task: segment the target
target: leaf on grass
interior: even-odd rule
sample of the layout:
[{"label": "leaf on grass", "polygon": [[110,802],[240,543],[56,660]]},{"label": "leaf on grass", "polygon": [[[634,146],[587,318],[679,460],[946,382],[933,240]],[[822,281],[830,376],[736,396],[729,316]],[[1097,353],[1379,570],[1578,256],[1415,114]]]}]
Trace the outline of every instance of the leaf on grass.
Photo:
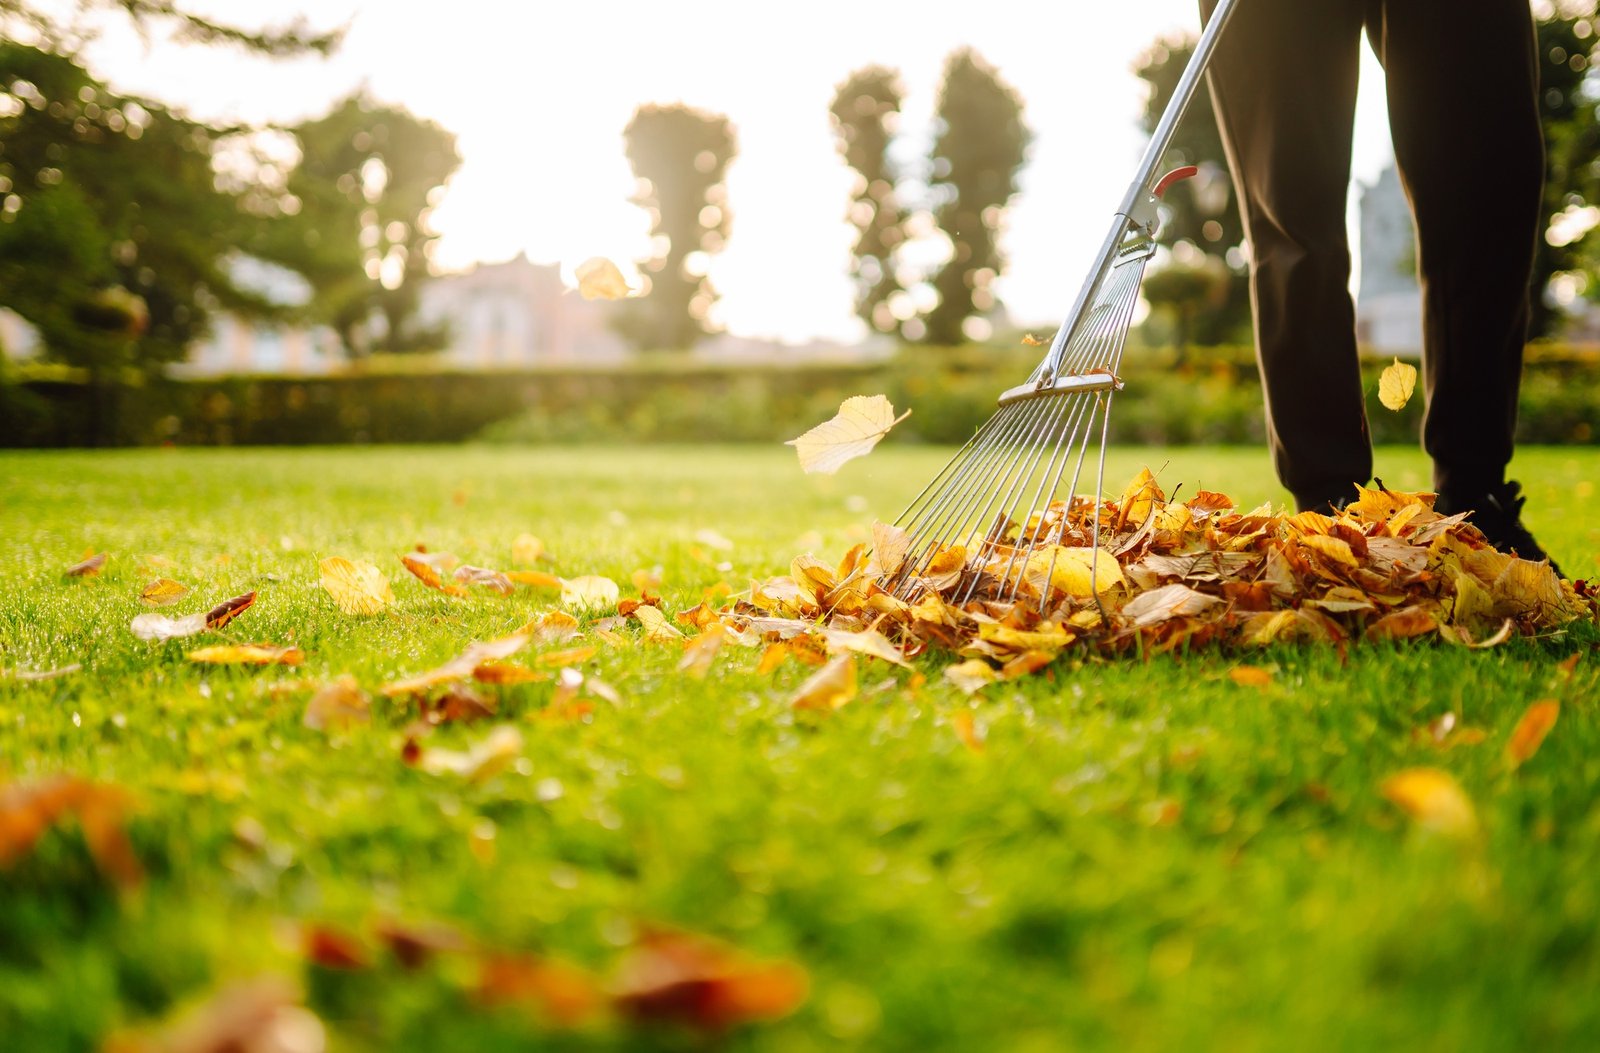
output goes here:
[{"label": "leaf on grass", "polygon": [[514,539],[512,547],[512,559],[513,563],[526,566],[533,565],[546,556],[546,549],[543,541],[530,533],[521,533]]},{"label": "leaf on grass", "polygon": [[524,743],[520,731],[512,725],[503,724],[496,727],[487,735],[464,751],[456,751],[437,748],[424,749],[417,762],[418,767],[429,774],[458,776],[470,782],[483,781],[502,771],[521,753]]},{"label": "leaf on grass", "polygon": [[889,400],[883,395],[853,396],[844,401],[835,417],[813,428],[797,438],[786,443],[796,448],[802,470],[807,473],[833,474],[848,461],[869,453],[888,431],[911,414],[909,410],[897,417]]},{"label": "leaf on grass", "polygon": [[454,570],[453,577],[456,582],[483,587],[498,593],[503,596],[509,596],[514,593],[515,587],[507,575],[493,569],[469,565],[463,565]]},{"label": "leaf on grass", "polygon": [[466,588],[445,581],[433,564],[412,553],[407,553],[400,557],[405,568],[425,585],[452,596],[466,596]]},{"label": "leaf on grass", "polygon": [[603,299],[612,300],[626,298],[633,292],[619,268],[609,259],[602,257],[592,257],[575,266],[574,272],[580,294],[587,300]]},{"label": "leaf on grass", "polygon": [[534,659],[535,664],[546,667],[562,667],[580,664],[593,658],[599,651],[599,646],[587,645],[569,649],[547,652]]},{"label": "leaf on grass", "polygon": [[708,626],[697,636],[688,641],[677,669],[693,679],[704,680],[727,638],[727,631],[719,622]]},{"label": "leaf on grass", "polygon": [[564,587],[564,580],[560,576],[538,571],[514,571],[505,571],[505,576],[514,583],[531,587],[560,589]]},{"label": "leaf on grass", "polygon": [[524,648],[532,637],[528,632],[519,632],[492,641],[472,643],[464,652],[443,665],[427,672],[385,685],[380,689],[383,695],[390,697],[421,693],[441,684],[465,679],[473,675],[480,666],[507,658]]},{"label": "leaf on grass", "polygon": [[558,643],[581,635],[580,622],[571,615],[561,611],[552,611],[535,620],[531,620],[517,631],[531,635],[532,643]]},{"label": "leaf on grass", "polygon": [[811,709],[829,712],[839,709],[852,700],[857,695],[857,683],[855,659],[852,654],[844,654],[831,660],[804,681],[794,695],[791,701],[795,709]]},{"label": "leaf on grass", "polygon": [[1551,698],[1532,703],[1520,718],[1507,743],[1506,754],[1508,763],[1513,770],[1519,767],[1537,753],[1545,738],[1556,723],[1560,710],[1560,702]]},{"label": "leaf on grass", "polygon": [[87,577],[96,576],[100,573],[108,559],[108,553],[102,552],[86,556],[79,562],[68,568],[64,573],[69,577]]},{"label": "leaf on grass", "polygon": [[1265,689],[1271,685],[1273,680],[1272,670],[1254,666],[1237,666],[1229,670],[1229,676],[1235,684]]},{"label": "leaf on grass", "polygon": [[983,734],[971,712],[963,709],[955,711],[950,718],[950,723],[958,738],[970,752],[981,755],[985,749]]},{"label": "leaf on grass", "polygon": [[965,694],[971,695],[1000,679],[1000,675],[989,663],[977,658],[972,658],[960,663],[946,667],[942,675]]},{"label": "leaf on grass", "polygon": [[721,943],[683,933],[657,932],[645,934],[620,962],[612,984],[614,1004],[625,1015],[642,1020],[670,1020],[716,1034],[742,1024],[779,1019],[795,1011],[808,997],[809,980],[805,971],[793,963],[754,960]]},{"label": "leaf on grass", "polygon": [[1384,781],[1381,788],[1383,795],[1403,810],[1423,828],[1458,838],[1470,836],[1477,830],[1477,818],[1473,806],[1458,782],[1449,773],[1433,768],[1415,768],[1397,773]]},{"label": "leaf on grass", "polygon": [[139,596],[140,601],[150,606],[161,607],[168,606],[184,598],[191,591],[180,583],[168,578],[159,578],[142,589]]},{"label": "leaf on grass", "polygon": [[595,612],[614,608],[620,597],[620,588],[614,581],[604,576],[586,575],[562,580],[561,604],[566,608],[580,611]]},{"label": "leaf on grass", "polygon": [[679,643],[685,639],[684,633],[670,623],[658,607],[651,605],[642,605],[634,609],[631,616],[639,621],[644,628],[644,640],[652,642]]},{"label": "leaf on grass", "polygon": [[360,615],[375,615],[395,599],[390,584],[376,565],[363,561],[354,561],[340,557],[328,557],[320,561],[321,586],[334,600],[338,608],[345,614]]},{"label": "leaf on grass", "polygon": [[1416,368],[1395,358],[1391,364],[1382,371],[1379,382],[1379,398],[1382,405],[1393,411],[1399,411],[1408,403],[1413,394],[1418,377]]},{"label": "leaf on grass", "polygon": [[278,977],[261,977],[229,985],[207,1001],[159,1027],[112,1033],[103,1048],[104,1053],[322,1053],[326,1047],[326,1029],[316,1014],[300,1004],[300,996],[288,980]]},{"label": "leaf on grass", "polygon": [[301,952],[306,960],[321,968],[344,971],[363,970],[371,964],[366,950],[353,934],[327,924],[313,924],[303,927],[300,934]]},{"label": "leaf on grass", "polygon": [[69,816],[77,817],[86,844],[99,870],[120,886],[128,889],[140,883],[143,873],[122,824],[133,809],[133,798],[121,788],[68,775],[57,775],[0,786],[0,870],[8,869],[31,852],[42,836]]},{"label": "leaf on grass", "polygon": [[444,924],[435,923],[420,925],[403,923],[393,919],[379,919],[372,924],[372,934],[377,941],[386,947],[404,969],[413,970],[421,967],[436,955],[447,952],[466,951],[469,946],[467,939],[458,931]]},{"label": "leaf on grass", "polygon": [[81,671],[81,663],[74,663],[69,665],[57,668],[45,670],[24,670],[18,669],[0,670],[0,678],[7,678],[19,682],[42,682],[66,676]]},{"label": "leaf on grass", "polygon": [[257,594],[253,591],[225,601],[206,612],[199,612],[177,619],[153,613],[136,616],[130,623],[130,630],[140,639],[157,642],[188,637],[224,627],[255,603]]},{"label": "leaf on grass", "polygon": [[318,689],[308,701],[303,718],[304,725],[315,730],[334,731],[344,730],[356,724],[364,724],[370,722],[370,697],[361,689],[353,676],[346,674]]},{"label": "leaf on grass", "polygon": [[294,666],[303,664],[304,652],[298,647],[280,647],[272,645],[255,644],[251,645],[220,645],[201,648],[190,652],[186,656],[189,661],[202,664],[242,664],[265,665],[275,664]]},{"label": "leaf on grass", "polygon": [[595,979],[589,973],[568,964],[530,956],[495,953],[484,957],[480,965],[476,996],[480,1003],[490,1006],[517,1006],[530,1010],[538,1020],[560,1027],[575,1027],[594,1017],[604,1005],[604,995]]},{"label": "leaf on grass", "polygon": [[476,666],[472,673],[472,678],[481,683],[501,685],[544,681],[549,679],[549,674],[512,663],[487,662]]}]

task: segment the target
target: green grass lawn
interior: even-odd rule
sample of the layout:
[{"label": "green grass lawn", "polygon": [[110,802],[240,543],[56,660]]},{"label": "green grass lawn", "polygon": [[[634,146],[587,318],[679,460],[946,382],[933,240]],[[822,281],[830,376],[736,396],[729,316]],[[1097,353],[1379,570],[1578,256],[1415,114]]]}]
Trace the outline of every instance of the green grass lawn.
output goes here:
[{"label": "green grass lawn", "polygon": [[[938,675],[949,658],[923,657],[914,671],[864,665],[860,697],[826,719],[794,712],[787,700],[811,669],[795,663],[758,675],[758,651],[728,647],[704,682],[677,673],[678,650],[640,642],[635,624],[601,648],[582,668],[617,690],[583,720],[550,719],[551,682],[497,688],[494,720],[437,729],[426,746],[466,746],[502,723],[523,732],[521,756],[503,773],[476,783],[403,765],[407,707],[375,697],[372,724],[331,735],[301,724],[310,686],[349,672],[371,691],[557,607],[550,590],[450,599],[407,576],[396,556],[416,545],[504,568],[520,532],[543,538],[561,575],[629,576],[660,565],[667,608],[686,609],[720,581],[737,591],[806,550],[835,559],[877,518],[891,519],[943,458],[890,441],[832,479],[801,476],[788,449],[424,449],[74,453],[0,456],[0,667],[83,669],[40,684],[0,679],[0,783],[66,771],[130,789],[140,804],[128,827],[147,880],[121,893],[98,872],[75,823],[53,830],[0,877],[0,1050],[92,1050],[113,1030],[162,1019],[232,979],[270,973],[293,978],[339,1050],[717,1049],[1581,1049],[1600,1032],[1600,749],[1593,628],[1476,653],[1429,643],[1201,654],[1112,662],[1062,660],[1044,675],[965,698]],[[376,917],[449,924],[489,951],[543,956],[611,977],[638,932],[660,925],[715,937],[758,959],[794,961],[810,975],[810,996],[793,1015],[715,1036],[607,1015],[569,1029],[524,1008],[481,1005],[473,955],[445,954],[409,972],[375,949],[366,970],[308,964],[291,934],[298,923],[331,925],[367,941]],[[301,646],[302,668],[199,668],[183,658],[195,641],[148,644],[130,634],[140,588],[159,575],[192,587],[180,615],[252,589],[260,598],[223,636]],[[1572,575],[1595,576],[1600,549],[1600,453],[1559,448],[1519,454],[1529,525]],[[1115,488],[1148,462],[1166,485],[1227,491],[1245,503],[1282,499],[1262,450],[1113,451]],[[1482,836],[1452,840],[1417,828],[1379,793],[1385,777],[1418,765],[1450,771],[1476,806]],[[398,602],[369,619],[341,614],[317,583],[319,558],[371,559],[390,575]],[[1517,772],[1505,764],[1505,740],[1529,703],[1549,697],[1564,708],[1543,748]],[[1426,488],[1426,464],[1415,451],[1387,449],[1377,471],[1393,489]],[[1449,712],[1485,738],[1443,750],[1412,733]],[[99,577],[69,580],[61,573],[90,548],[113,556]],[[1242,662],[1273,670],[1271,687],[1241,687],[1227,673]],[[984,749],[964,745],[950,716],[970,709]]]}]

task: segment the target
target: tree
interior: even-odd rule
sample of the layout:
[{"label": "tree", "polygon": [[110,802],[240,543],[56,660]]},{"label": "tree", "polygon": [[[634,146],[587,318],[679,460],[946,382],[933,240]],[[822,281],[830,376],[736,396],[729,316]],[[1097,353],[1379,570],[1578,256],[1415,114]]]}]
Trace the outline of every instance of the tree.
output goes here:
[{"label": "tree", "polygon": [[905,240],[906,213],[897,196],[898,173],[889,153],[904,94],[897,71],[878,66],[870,66],[853,72],[837,89],[830,111],[839,152],[857,177],[848,218],[857,231],[851,272],[855,287],[855,311],[875,332],[896,332],[899,323],[890,307],[890,298],[902,288],[895,274],[895,252]]},{"label": "tree", "polygon": [[686,350],[712,329],[707,318],[717,296],[705,273],[709,256],[721,250],[731,230],[724,174],[736,153],[736,135],[727,117],[677,105],[638,107],[624,132],[627,156],[639,186],[632,201],[649,212],[654,249],[651,257],[641,263],[649,287],[615,316],[617,329],[638,348]]},{"label": "tree", "polygon": [[1546,179],[1543,210],[1548,222],[1536,245],[1530,335],[1554,336],[1564,318],[1548,296],[1554,276],[1573,274],[1579,288],[1587,287],[1592,297],[1600,291],[1600,235],[1595,234],[1595,210],[1600,204],[1600,110],[1593,95],[1584,89],[1600,37],[1596,2],[1559,5],[1544,13],[1537,26],[1541,87],[1540,107],[1546,154]]},{"label": "tree", "polygon": [[[302,273],[314,290],[308,314],[338,332],[347,354],[357,358],[372,349],[396,352],[439,348],[446,336],[439,328],[420,325],[417,315],[437,233],[428,224],[431,207],[460,162],[453,134],[398,107],[381,105],[359,91],[336,104],[328,114],[292,128],[302,156],[287,178],[290,209],[262,224],[251,247],[258,255]],[[374,315],[384,320],[375,335],[370,331]]]},{"label": "tree", "polygon": [[146,39],[154,30],[169,29],[180,42],[207,45],[230,45],[277,58],[312,53],[328,55],[341,43],[345,30],[313,31],[302,16],[282,25],[253,29],[218,21],[192,11],[173,0],[78,0],[63,11],[60,3],[43,10],[33,0],[0,0],[0,38],[14,37],[17,29],[24,27],[58,53],[69,52],[95,32],[91,17],[103,13],[125,16]]},{"label": "tree", "polygon": [[951,244],[951,256],[933,277],[938,303],[922,318],[928,343],[951,345],[964,340],[966,320],[995,306],[992,283],[1005,267],[997,240],[1006,207],[1017,188],[1017,174],[1024,161],[1030,135],[1023,120],[1020,96],[972,49],[955,51],[946,61],[938,106],[938,128],[933,147],[930,189],[936,201],[934,217]]},{"label": "tree", "polygon": [[182,357],[218,307],[248,314],[270,313],[273,306],[231,280],[228,263],[249,222],[235,193],[219,188],[213,159],[228,131],[207,128],[149,102],[141,103],[113,94],[68,57],[17,44],[0,44],[0,82],[11,89],[0,95],[0,185],[6,190],[0,208],[0,302],[39,329],[47,355],[87,370],[95,438],[104,438],[115,407],[105,404],[107,382],[123,368],[150,370]]},{"label": "tree", "polygon": [[[1179,124],[1166,155],[1163,170],[1193,164],[1202,167],[1200,176],[1176,184],[1165,194],[1159,242],[1169,247],[1185,242],[1216,262],[1211,271],[1220,277],[1222,288],[1211,295],[1210,307],[1196,310],[1189,322],[1191,338],[1208,345],[1250,338],[1251,314],[1242,220],[1234,201],[1221,138],[1210,99],[1209,85],[1204,82]],[[1180,37],[1155,41],[1135,62],[1134,71],[1149,86],[1142,121],[1145,132],[1153,132],[1193,54],[1194,40]]]}]

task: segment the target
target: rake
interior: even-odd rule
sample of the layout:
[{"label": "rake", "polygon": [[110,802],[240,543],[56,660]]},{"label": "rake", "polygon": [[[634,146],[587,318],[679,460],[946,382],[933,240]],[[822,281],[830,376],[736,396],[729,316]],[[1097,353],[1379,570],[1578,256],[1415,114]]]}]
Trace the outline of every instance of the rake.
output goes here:
[{"label": "rake", "polygon": [[[1026,577],[1038,573],[1035,554],[1047,547],[1052,554],[1043,579],[1049,583],[1060,546],[1086,545],[1097,554],[1100,540],[1099,495],[1103,493],[1107,433],[1113,396],[1124,386],[1118,371],[1146,265],[1155,251],[1160,199],[1172,184],[1197,173],[1191,165],[1154,179],[1157,166],[1192,98],[1237,0],[1220,0],[1154,132],[1077,299],[1041,361],[1023,383],[1001,393],[997,409],[893,523],[905,533],[906,553],[895,570],[879,579],[882,587],[910,603],[928,590],[930,577],[951,573],[950,553],[960,560],[958,583],[944,594],[963,605],[981,591],[986,598],[1015,601]],[[1094,511],[1074,525],[1069,514],[1079,505],[1079,487],[1090,448],[1097,444]],[[1090,595],[1097,596],[1098,555],[1089,558]],[[1040,589],[1041,614],[1052,590]]]}]

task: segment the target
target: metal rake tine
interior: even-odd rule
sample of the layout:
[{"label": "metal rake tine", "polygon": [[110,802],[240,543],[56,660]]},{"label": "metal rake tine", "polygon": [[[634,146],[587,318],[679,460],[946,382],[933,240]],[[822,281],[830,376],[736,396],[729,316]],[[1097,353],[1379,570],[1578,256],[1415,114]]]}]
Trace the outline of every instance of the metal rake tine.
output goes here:
[{"label": "metal rake tine", "polygon": [[908,504],[892,523],[898,526],[905,522],[907,517],[922,499],[932,492],[953,468],[979,444],[988,430],[994,425],[999,415],[995,414],[985,421],[941,469],[939,473]]}]

